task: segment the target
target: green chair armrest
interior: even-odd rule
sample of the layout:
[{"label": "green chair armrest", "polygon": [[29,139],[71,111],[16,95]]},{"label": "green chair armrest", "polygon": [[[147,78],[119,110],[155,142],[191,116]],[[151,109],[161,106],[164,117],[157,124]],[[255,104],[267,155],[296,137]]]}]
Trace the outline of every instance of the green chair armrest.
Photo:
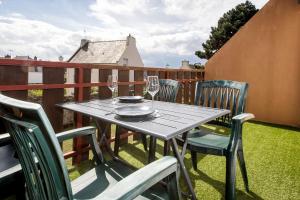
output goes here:
[{"label": "green chair armrest", "polygon": [[56,134],[56,136],[59,142],[77,137],[84,136],[86,136],[90,145],[92,151],[93,151],[95,162],[96,160],[97,164],[101,164],[104,160],[103,156],[98,144],[96,137],[96,128],[92,126],[86,126],[88,127],[84,127],[70,130]]},{"label": "green chair armrest", "polygon": [[103,192],[97,199],[105,200],[118,199],[126,200],[129,199],[133,199],[148,189],[152,186],[168,176],[173,173],[177,173],[177,159],[170,156],[166,156],[156,161],[151,163],[131,174]]},{"label": "green chair armrest", "polygon": [[0,134],[0,147],[6,145],[10,143],[11,141],[10,135],[7,133],[3,133],[5,134]]},{"label": "green chair armrest", "polygon": [[86,126],[88,127],[84,127],[70,130],[62,132],[56,134],[56,136],[59,142],[61,142],[65,140],[71,139],[75,137],[91,135],[91,134],[95,134],[96,128],[92,126]]},{"label": "green chair armrest", "polygon": [[241,122],[241,124],[249,120],[254,118],[255,116],[253,114],[249,113],[243,113],[238,115],[237,115],[232,118],[232,120],[239,121],[240,124]]}]

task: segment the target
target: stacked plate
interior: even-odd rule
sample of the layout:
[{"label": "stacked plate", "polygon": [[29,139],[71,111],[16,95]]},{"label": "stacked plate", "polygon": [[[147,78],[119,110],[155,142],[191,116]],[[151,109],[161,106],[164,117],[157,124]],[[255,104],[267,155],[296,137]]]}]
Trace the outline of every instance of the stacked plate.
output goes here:
[{"label": "stacked plate", "polygon": [[153,113],[154,111],[151,107],[147,106],[133,105],[129,105],[131,106],[122,106],[115,108],[115,114],[121,117],[131,117],[129,118],[136,117],[145,117]]},{"label": "stacked plate", "polygon": [[120,100],[118,101],[125,103],[138,103],[143,101],[141,100],[145,99],[141,96],[121,96],[117,98]]}]

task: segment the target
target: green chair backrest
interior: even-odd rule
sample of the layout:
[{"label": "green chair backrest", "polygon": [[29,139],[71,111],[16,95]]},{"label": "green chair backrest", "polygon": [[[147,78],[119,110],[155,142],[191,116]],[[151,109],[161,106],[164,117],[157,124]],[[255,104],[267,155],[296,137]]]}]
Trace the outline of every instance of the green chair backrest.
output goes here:
[{"label": "green chair backrest", "polygon": [[244,112],[248,87],[248,83],[234,81],[224,80],[214,80],[210,81],[201,81],[197,82],[195,94],[195,105],[201,105],[199,106],[218,108],[231,110],[230,114],[224,117],[218,118],[217,121],[224,125],[230,126],[232,117],[233,117]]},{"label": "green chair backrest", "polygon": [[179,87],[180,86],[178,81],[169,79],[159,79],[160,87],[158,95],[158,100],[162,101],[171,102],[176,102],[176,99]]},{"label": "green chair backrest", "polygon": [[11,136],[13,142],[19,157],[20,162],[25,177],[29,199],[37,200],[44,199],[72,199],[72,192],[69,178],[62,151],[57,139],[54,131],[42,107],[38,104],[26,102],[7,97],[1,94],[0,95],[0,119],[5,126],[7,131]]},{"label": "green chair backrest", "polygon": [[[178,81],[170,79],[159,79],[159,82],[160,86],[158,94],[155,95],[155,100],[169,102],[176,102],[176,99],[180,85]],[[147,99],[151,99],[151,97],[149,93],[146,93],[145,98]]]}]

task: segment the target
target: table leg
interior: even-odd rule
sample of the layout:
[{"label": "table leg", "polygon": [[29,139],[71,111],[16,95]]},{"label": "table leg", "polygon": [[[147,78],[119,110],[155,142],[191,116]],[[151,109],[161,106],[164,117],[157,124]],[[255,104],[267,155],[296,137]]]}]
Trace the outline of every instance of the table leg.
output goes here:
[{"label": "table leg", "polygon": [[148,163],[150,163],[154,161],[155,160],[156,144],[156,138],[154,136],[150,136],[149,152],[148,155]]},{"label": "table leg", "polygon": [[101,131],[101,137],[99,141],[99,145],[100,147],[102,143],[103,143],[107,151],[113,159],[118,160],[120,160],[114,153],[110,146],[109,141],[107,139],[107,135],[108,135],[107,131],[109,128],[110,124],[106,124],[104,129],[103,131],[101,124],[100,126],[99,120],[95,119],[94,120],[99,131],[100,133]]},{"label": "table leg", "polygon": [[[176,138],[172,138],[172,147],[175,154],[179,162],[180,168],[181,166],[181,170],[183,173],[183,175],[187,184],[188,184],[188,187],[192,196],[192,199],[196,200],[197,199],[195,193],[189,176],[183,161],[184,155],[184,154],[182,155],[179,151],[178,146],[176,140]],[[187,142],[185,139],[185,143]]]}]

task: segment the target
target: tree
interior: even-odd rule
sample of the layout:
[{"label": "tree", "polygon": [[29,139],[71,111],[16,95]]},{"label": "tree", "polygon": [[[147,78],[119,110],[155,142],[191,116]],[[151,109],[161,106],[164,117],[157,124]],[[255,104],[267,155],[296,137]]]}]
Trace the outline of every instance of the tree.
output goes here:
[{"label": "tree", "polygon": [[204,59],[209,59],[240,29],[240,27],[244,25],[258,10],[251,2],[247,0],[244,4],[243,2],[227,12],[219,19],[217,27],[211,27],[211,30],[209,38],[205,43],[202,43],[203,51],[196,51],[195,53],[199,58]]}]

